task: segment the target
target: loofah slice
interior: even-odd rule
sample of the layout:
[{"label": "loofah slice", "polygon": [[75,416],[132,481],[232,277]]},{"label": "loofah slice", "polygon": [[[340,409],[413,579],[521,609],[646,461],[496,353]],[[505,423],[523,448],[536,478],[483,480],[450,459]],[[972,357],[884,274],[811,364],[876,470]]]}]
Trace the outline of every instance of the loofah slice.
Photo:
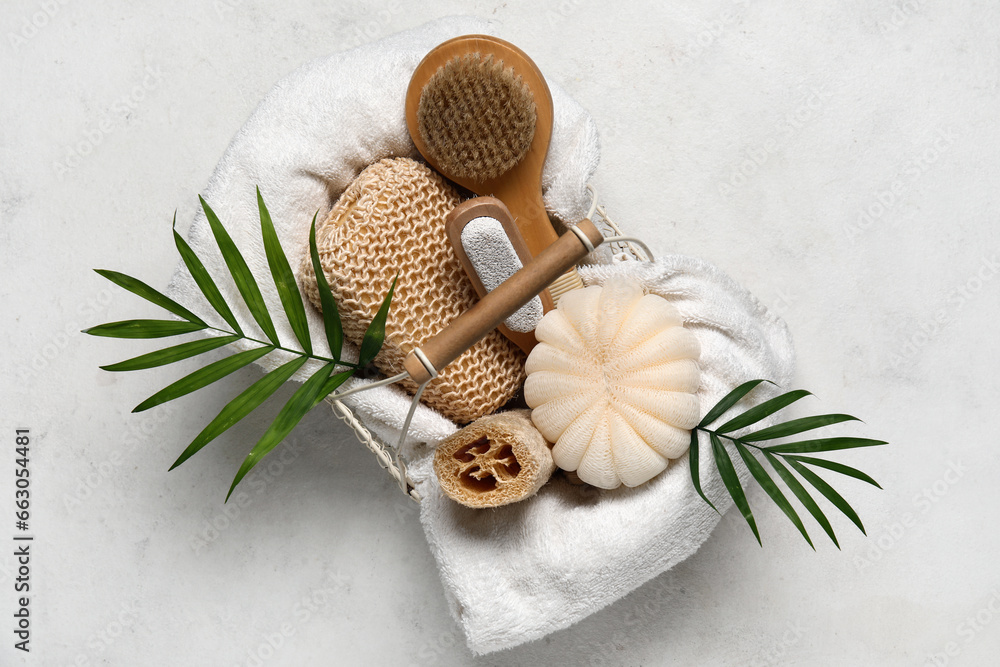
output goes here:
[{"label": "loofah slice", "polygon": [[528,357],[525,400],[533,410],[532,419],[545,438],[556,443],[553,450],[554,463],[564,470],[575,471],[583,482],[605,489],[643,484],[666,468],[668,461],[687,452],[691,430],[699,418],[698,390],[700,373],[697,361],[700,350],[697,338],[683,327],[679,312],[661,296],[644,294],[641,285],[633,279],[619,276],[610,279],[602,286],[594,286],[565,294],[555,310],[546,313],[535,332],[539,342]]},{"label": "loofah slice", "polygon": [[499,177],[519,162],[530,148],[535,131],[536,111],[532,91],[515,72],[491,55],[483,57],[478,53],[470,53],[451,59],[431,77],[420,96],[417,118],[421,138],[443,172],[455,177],[483,182]]},{"label": "loofah slice", "polygon": [[535,494],[550,477],[555,469],[549,445],[531,422],[529,410],[515,410],[481,418],[441,442],[435,450],[434,467],[441,487],[448,496],[460,503],[472,508],[497,507],[522,500]]},{"label": "loofah slice", "polygon": [[[342,317],[345,338],[358,345],[398,271],[399,279],[386,327],[386,340],[375,364],[386,376],[403,372],[403,359],[413,348],[435,334],[477,301],[476,293],[445,235],[444,224],[447,213],[459,203],[459,195],[439,175],[420,163],[406,158],[386,159],[366,168],[343,194],[316,233],[320,260]],[[498,409],[514,396],[524,379],[524,353],[495,330],[446,367],[426,388],[421,400],[456,422],[467,423]],[[320,309],[319,293],[308,252],[300,268],[301,283],[310,301]],[[400,383],[411,393],[417,388],[413,382]]]}]

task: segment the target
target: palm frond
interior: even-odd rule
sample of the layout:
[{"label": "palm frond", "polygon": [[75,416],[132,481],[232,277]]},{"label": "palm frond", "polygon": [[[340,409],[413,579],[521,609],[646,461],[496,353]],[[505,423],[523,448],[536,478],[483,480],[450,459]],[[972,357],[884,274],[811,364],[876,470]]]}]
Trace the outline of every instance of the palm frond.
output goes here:
[{"label": "palm frond", "polygon": [[232,304],[228,303],[200,258],[176,230],[176,213],[172,234],[178,253],[205,299],[229,328],[210,327],[203,318],[141,281],[113,270],[96,270],[106,279],[183,319],[179,320],[128,320],[97,325],[83,331],[89,335],[118,338],[161,338],[208,330],[215,334],[211,337],[177,344],[101,367],[109,371],[132,371],[168,365],[234,344],[243,348],[185,375],[136,406],[137,412],[171,401],[216,382],[276,350],[293,357],[255,382],[232,400],[202,429],[169,469],[176,468],[260,406],[311,359],[323,365],[304,382],[283,407],[241,465],[227,495],[227,500],[240,481],[289,434],[305,414],[377,356],[385,337],[385,328],[396,279],[368,328],[360,346],[361,364],[341,362],[343,332],[338,310],[320,263],[315,241],[315,215],[310,234],[310,251],[320,293],[323,322],[332,357],[314,354],[304,302],[298,284],[278,238],[272,219],[258,188],[257,197],[263,246],[284,315],[302,350],[283,348],[259,287],[247,263],[217,215],[203,198],[199,199],[220,252],[242,300],[267,340],[252,338],[241,329]]},{"label": "palm frond", "polygon": [[727,491],[760,543],[761,538],[743,488],[726,448],[725,440],[733,445],[751,476],[793,524],[811,547],[815,547],[798,513],[755,455],[753,449],[764,457],[788,489],[823,529],[836,546],[841,548],[830,522],[793,471],[829,501],[864,532],[864,527],[854,508],[824,480],[806,466],[820,467],[880,487],[871,477],[859,470],[838,462],[802,455],[884,445],[886,441],[849,437],[818,438],[765,446],[756,443],[784,438],[846,421],[860,421],[855,417],[843,414],[827,414],[791,420],[738,436],[732,433],[752,426],[810,394],[803,390],[790,391],[752,407],[715,428],[709,427],[765,380],[754,380],[740,385],[718,402],[692,431],[689,461],[693,483],[698,494],[715,509],[702,490],[698,466],[698,432],[705,432],[709,437],[717,469]]}]

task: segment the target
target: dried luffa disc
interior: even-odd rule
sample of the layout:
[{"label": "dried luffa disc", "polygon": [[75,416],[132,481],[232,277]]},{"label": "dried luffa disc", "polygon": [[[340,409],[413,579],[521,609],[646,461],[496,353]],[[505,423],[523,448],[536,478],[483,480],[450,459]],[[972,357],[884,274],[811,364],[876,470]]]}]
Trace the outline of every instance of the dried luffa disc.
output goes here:
[{"label": "dried luffa disc", "polygon": [[531,422],[529,410],[516,410],[483,417],[442,441],[435,450],[434,467],[441,487],[448,496],[460,503],[472,508],[495,507],[519,501],[531,496],[549,479],[555,469],[549,445]]},{"label": "dried luffa disc", "polygon": [[[386,326],[386,341],[374,364],[388,376],[403,372],[403,359],[412,349],[444,328],[448,323],[477,302],[477,295],[444,232],[445,216],[460,202],[457,192],[427,166],[407,158],[385,159],[365,169],[342,195],[316,233],[319,256],[342,319],[345,338],[358,345],[398,271],[399,279]],[[468,423],[503,406],[517,392],[524,377],[524,353],[495,330],[451,363],[424,390],[422,401],[458,423]],[[310,302],[321,307],[311,260],[307,251],[300,268],[301,281]],[[411,380],[400,383],[411,393],[417,388]]]},{"label": "dried luffa disc", "polygon": [[699,416],[698,388],[701,377],[697,361],[701,349],[695,336],[683,327],[678,311],[659,295],[644,295],[641,284],[628,277],[613,277],[602,286],[593,286],[564,295],[557,308],[544,316],[535,332],[539,343],[529,355],[526,367],[525,399],[532,410],[532,420],[546,439],[555,443],[552,457],[559,468],[576,472],[582,481],[604,489],[643,484],[666,468],[668,461],[685,453]]}]

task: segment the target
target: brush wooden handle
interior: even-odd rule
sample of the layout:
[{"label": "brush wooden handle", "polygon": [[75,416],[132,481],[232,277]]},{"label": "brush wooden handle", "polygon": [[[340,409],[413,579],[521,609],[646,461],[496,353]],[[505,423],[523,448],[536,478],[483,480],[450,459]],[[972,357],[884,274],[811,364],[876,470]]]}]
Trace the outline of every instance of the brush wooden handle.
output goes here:
[{"label": "brush wooden handle", "polygon": [[[417,66],[409,84],[405,101],[405,116],[411,137],[417,149],[434,169],[463,187],[479,195],[491,195],[502,201],[510,211],[530,256],[535,257],[559,238],[548,216],[542,196],[541,178],[552,134],[554,114],[551,93],[539,68],[524,51],[509,42],[490,35],[475,34],[455,37],[440,44],[427,54]],[[481,181],[459,175],[442,165],[422,137],[418,117],[421,96],[430,79],[451,60],[471,53],[492,57],[513,69],[531,92],[536,118],[534,132],[530,146],[521,159],[505,173],[491,179]],[[545,313],[554,307],[554,300],[547,290],[540,294]],[[463,128],[457,126],[454,131],[461,132]]]},{"label": "brush wooden handle", "polygon": [[[602,243],[603,235],[590,220],[582,220],[576,227],[593,245],[589,249],[573,230],[566,233],[508,279],[448,325],[445,329],[409,353],[404,360],[404,368],[418,385],[428,380],[495,328],[525,303],[544,289],[553,281],[589,254],[592,249]],[[421,356],[427,360],[432,368],[427,368]]]}]

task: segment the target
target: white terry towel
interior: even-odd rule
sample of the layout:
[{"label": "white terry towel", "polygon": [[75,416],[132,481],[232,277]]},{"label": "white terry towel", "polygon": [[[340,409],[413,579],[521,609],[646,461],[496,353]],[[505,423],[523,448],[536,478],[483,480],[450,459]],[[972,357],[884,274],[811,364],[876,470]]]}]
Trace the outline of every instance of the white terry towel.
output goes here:
[{"label": "white terry towel", "polygon": [[[466,509],[444,496],[434,478],[430,455],[410,467],[422,495],[421,514],[427,537],[441,569],[451,611],[464,629],[470,649],[480,654],[511,647],[570,626],[692,555],[716,526],[720,518],[694,491],[686,456],[671,463],[667,470],[642,486],[608,491],[569,484],[558,475],[529,500],[488,511]],[[793,346],[784,323],[765,309],[755,298],[717,268],[692,258],[675,255],[650,263],[633,262],[583,267],[580,271],[586,285],[603,283],[610,275],[625,273],[641,281],[646,290],[672,301],[701,343],[702,380],[698,393],[703,413],[741,382],[762,377],[786,386],[794,372]],[[700,447],[702,488],[722,512],[733,505],[719,476],[714,472],[712,450],[707,440]],[[735,410],[742,411],[747,406],[743,401]],[[757,401],[764,392],[756,389]]]},{"label": "white terry towel", "polygon": [[[491,511],[474,511],[459,506],[442,496],[431,467],[431,447],[457,428],[434,410],[420,406],[412,422],[408,450],[413,480],[422,496],[421,521],[439,566],[446,596],[473,652],[486,653],[536,639],[582,619],[691,555],[710,533],[720,518],[694,494],[685,459],[674,464],[642,488],[599,491],[555,481],[528,501]],[[278,83],[235,136],[203,193],[245,256],[272,313],[283,345],[296,348],[295,336],[284,319],[262,247],[254,187],[259,185],[292,268],[307,251],[308,225],[317,209],[322,216],[363,168],[387,156],[416,156],[404,123],[404,94],[412,72],[424,54],[442,41],[465,33],[494,33],[492,24],[469,18],[447,18],[354,50],[309,62]],[[713,267],[689,258],[672,256],[649,265],[636,262],[583,268],[585,282],[598,284],[612,272],[625,271],[643,281],[647,289],[673,301],[701,341],[703,378],[700,394],[703,412],[743,380],[762,377],[785,385],[793,371],[792,344],[783,324],[733,281]],[[599,152],[596,128],[589,114],[550,81],[555,111],[553,137],[543,176],[544,198],[551,213],[570,223],[583,217],[589,200],[584,187],[597,165]],[[370,430],[391,444],[397,441],[410,398],[398,388],[386,387],[357,394],[345,401]],[[187,238],[232,306],[242,303],[216,247],[204,214],[196,215]],[[170,282],[169,296],[207,316],[213,312],[182,264]],[[319,354],[328,354],[320,315],[306,304],[312,338]],[[720,500],[726,497],[721,481],[704,466],[705,493]],[[258,363],[267,371],[289,360],[286,353],[274,352]],[[258,331],[248,311],[242,306],[233,309],[245,331]],[[302,380],[319,367],[308,363],[296,378]],[[357,352],[345,345],[346,359]],[[732,502],[716,503],[724,511]]]}]

